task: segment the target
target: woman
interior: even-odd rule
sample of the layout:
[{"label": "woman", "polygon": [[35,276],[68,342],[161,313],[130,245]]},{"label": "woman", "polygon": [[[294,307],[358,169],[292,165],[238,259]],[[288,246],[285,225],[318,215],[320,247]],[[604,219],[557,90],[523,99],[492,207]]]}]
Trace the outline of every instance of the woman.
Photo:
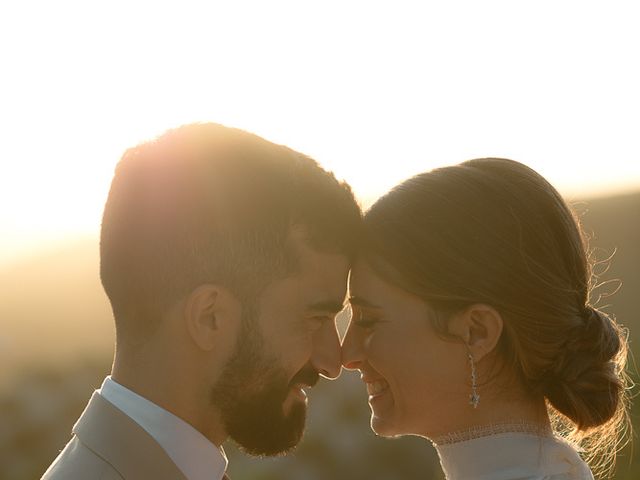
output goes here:
[{"label": "woman", "polygon": [[584,237],[572,213],[556,190],[536,172],[518,162],[502,159],[478,159],[412,177],[378,200],[365,216],[366,238],[351,274],[350,291],[353,316],[343,343],[343,365],[360,371],[368,390],[372,429],[381,436],[418,435],[433,441],[448,479],[592,479],[592,473],[580,454],[603,473],[610,467],[627,419],[625,366],[627,341],[618,323],[590,303],[591,270]]}]

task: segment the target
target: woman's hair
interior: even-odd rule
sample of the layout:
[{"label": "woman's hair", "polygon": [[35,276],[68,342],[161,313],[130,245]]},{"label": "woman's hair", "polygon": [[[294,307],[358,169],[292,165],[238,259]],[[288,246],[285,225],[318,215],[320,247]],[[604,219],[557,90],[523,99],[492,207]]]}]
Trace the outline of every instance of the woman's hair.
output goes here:
[{"label": "woman's hair", "polygon": [[611,316],[597,309],[589,299],[594,281],[587,243],[575,216],[557,191],[541,176],[525,165],[507,159],[488,158],[473,160],[418,175],[402,183],[378,200],[365,215],[366,243],[362,252],[368,262],[385,279],[422,298],[435,310],[433,321],[436,330],[444,336],[450,315],[476,302],[493,306],[503,317],[504,329],[497,347],[506,365],[510,365],[529,393],[544,395],[556,429],[564,425],[564,435],[581,444],[594,468],[613,467],[613,461],[627,430],[628,420],[626,396],[628,380],[624,371],[627,351],[626,333]]}]

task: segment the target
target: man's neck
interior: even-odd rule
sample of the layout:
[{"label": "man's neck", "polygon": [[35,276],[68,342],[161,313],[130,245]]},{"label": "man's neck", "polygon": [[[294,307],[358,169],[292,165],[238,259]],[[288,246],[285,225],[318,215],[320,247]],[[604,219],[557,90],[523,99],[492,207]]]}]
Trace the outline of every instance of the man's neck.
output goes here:
[{"label": "man's neck", "polygon": [[111,375],[112,380],[150,401],[190,424],[217,446],[221,446],[228,436],[224,428],[218,411],[208,398],[207,391],[196,379],[177,374],[176,369],[156,363],[139,360],[135,362],[121,360],[122,356],[116,354]]}]

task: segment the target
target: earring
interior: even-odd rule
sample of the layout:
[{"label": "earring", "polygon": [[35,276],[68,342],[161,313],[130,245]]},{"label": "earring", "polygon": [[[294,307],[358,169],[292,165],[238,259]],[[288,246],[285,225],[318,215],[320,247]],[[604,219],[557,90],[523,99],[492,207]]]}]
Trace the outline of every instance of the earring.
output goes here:
[{"label": "earring", "polygon": [[473,406],[474,410],[478,405],[480,400],[480,396],[477,390],[477,375],[475,362],[472,355],[470,351],[468,351],[468,357],[470,365],[471,371],[471,393],[469,396],[469,404]]}]

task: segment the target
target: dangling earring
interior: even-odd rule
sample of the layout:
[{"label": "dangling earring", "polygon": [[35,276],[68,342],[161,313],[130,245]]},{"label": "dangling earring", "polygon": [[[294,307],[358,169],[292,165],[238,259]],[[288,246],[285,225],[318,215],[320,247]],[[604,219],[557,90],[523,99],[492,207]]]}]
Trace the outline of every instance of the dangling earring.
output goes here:
[{"label": "dangling earring", "polygon": [[475,362],[471,353],[467,345],[468,351],[468,357],[470,365],[471,371],[471,393],[469,396],[469,404],[473,406],[474,409],[477,408],[480,400],[480,396],[477,390],[477,375]]}]

